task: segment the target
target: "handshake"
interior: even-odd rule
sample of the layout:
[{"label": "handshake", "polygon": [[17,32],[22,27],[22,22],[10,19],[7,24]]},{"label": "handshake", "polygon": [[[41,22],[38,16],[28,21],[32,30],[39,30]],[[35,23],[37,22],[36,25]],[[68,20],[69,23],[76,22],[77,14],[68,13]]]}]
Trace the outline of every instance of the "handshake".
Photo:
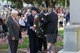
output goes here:
[{"label": "handshake", "polygon": [[38,15],[35,15],[34,20],[34,22],[38,21]]},{"label": "handshake", "polygon": [[36,29],[34,28],[36,27],[32,26],[29,28],[32,29],[34,31]]},{"label": "handshake", "polygon": [[48,13],[43,14],[46,16],[50,14]]}]

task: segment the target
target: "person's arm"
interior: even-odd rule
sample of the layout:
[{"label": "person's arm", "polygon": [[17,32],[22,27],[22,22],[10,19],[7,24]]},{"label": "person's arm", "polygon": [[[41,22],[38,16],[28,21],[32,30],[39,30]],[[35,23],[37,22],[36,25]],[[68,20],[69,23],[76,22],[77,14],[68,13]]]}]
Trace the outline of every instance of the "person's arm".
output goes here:
[{"label": "person's arm", "polygon": [[12,40],[15,40],[15,36],[13,30],[13,26],[12,22],[8,21],[7,23],[10,34],[12,38]]},{"label": "person's arm", "polygon": [[19,39],[22,39],[21,30],[21,29],[20,27],[19,34]]},{"label": "person's arm", "polygon": [[30,29],[30,17],[28,17],[27,22],[24,21],[27,29]]},{"label": "person's arm", "polygon": [[8,28],[6,24],[4,23],[2,26],[2,27],[4,31],[4,32],[8,32]]},{"label": "person's arm", "polygon": [[47,25],[49,22],[47,19],[48,16],[43,15],[45,14],[40,14],[39,17],[41,19],[39,19],[43,25]]}]

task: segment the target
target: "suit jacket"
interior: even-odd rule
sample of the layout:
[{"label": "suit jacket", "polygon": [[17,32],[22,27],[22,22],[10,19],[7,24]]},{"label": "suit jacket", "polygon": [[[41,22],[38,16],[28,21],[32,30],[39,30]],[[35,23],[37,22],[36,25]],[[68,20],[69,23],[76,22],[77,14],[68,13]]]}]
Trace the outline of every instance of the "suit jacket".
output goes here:
[{"label": "suit jacket", "polygon": [[11,39],[13,38],[11,37],[15,37],[15,40],[18,40],[19,38],[19,32],[20,28],[21,27],[17,26],[16,22],[11,18],[13,17],[9,17],[7,23],[9,31],[9,33],[8,38]]},{"label": "suit jacket", "polygon": [[[48,22],[46,20],[46,16],[42,13],[40,14],[39,15],[40,26],[41,24],[40,28],[42,29],[42,33],[44,36],[47,32],[47,27],[46,27]],[[38,24],[39,24],[39,23],[38,22]]]},{"label": "suit jacket", "polygon": [[48,18],[46,18],[48,23],[47,24],[47,34],[54,34],[56,32],[57,28],[58,18],[57,14],[56,14],[53,12],[52,12],[46,17]]},{"label": "suit jacket", "polygon": [[31,36],[29,35],[33,36],[31,35],[36,35],[35,31],[34,31],[31,29],[29,28],[34,25],[34,16],[32,14],[28,16],[28,19],[26,24],[28,31],[28,35]]}]

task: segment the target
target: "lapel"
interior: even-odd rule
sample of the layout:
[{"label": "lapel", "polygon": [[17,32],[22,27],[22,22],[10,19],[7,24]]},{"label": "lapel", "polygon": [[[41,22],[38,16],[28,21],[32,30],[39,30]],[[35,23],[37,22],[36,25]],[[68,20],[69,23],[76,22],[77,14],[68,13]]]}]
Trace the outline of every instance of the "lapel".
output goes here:
[{"label": "lapel", "polygon": [[34,20],[34,16],[32,14],[31,16],[31,20],[33,21]]},{"label": "lapel", "polygon": [[10,17],[10,19],[15,27],[19,28],[19,26],[18,22],[12,19],[12,17]]}]

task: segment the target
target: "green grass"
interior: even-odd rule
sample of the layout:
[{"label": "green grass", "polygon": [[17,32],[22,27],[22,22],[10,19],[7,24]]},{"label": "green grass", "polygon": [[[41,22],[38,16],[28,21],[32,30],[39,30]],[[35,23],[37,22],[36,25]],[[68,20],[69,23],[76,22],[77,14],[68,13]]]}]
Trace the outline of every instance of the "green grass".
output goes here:
[{"label": "green grass", "polygon": [[[58,33],[63,39],[64,33],[64,29],[62,28],[58,28]],[[56,45],[59,46],[63,46],[63,41],[57,41]]]},{"label": "green grass", "polygon": [[63,46],[63,42],[61,41],[60,41],[56,43],[56,46]]},{"label": "green grass", "polygon": [[4,44],[6,45],[2,45],[1,44],[0,49],[7,49],[8,48],[8,44]]},{"label": "green grass", "polygon": [[18,48],[25,48],[29,47],[29,39],[27,38],[25,38],[22,45],[19,45]]},{"label": "green grass", "polygon": [[[62,28],[58,28],[58,33],[63,39],[64,33],[64,29]],[[59,46],[63,46],[63,41],[57,41],[56,45]]]},{"label": "green grass", "polygon": [[[18,48],[25,48],[29,47],[29,39],[28,38],[24,38],[23,44],[21,45],[19,44]],[[63,37],[64,33],[63,32],[63,28],[59,28],[58,31],[60,32],[58,32],[61,37]],[[0,49],[7,49],[8,48],[8,44],[4,44],[6,45],[0,46]],[[59,41],[55,44],[58,46],[63,46],[63,42],[61,41]]]},{"label": "green grass", "polygon": [[[24,38],[24,40],[22,44],[19,44],[18,48],[27,48],[29,45],[29,39],[28,38]],[[0,46],[0,49],[7,49],[8,48],[8,44],[3,44],[5,45]]]},{"label": "green grass", "polygon": [[58,34],[61,35],[62,39],[64,35],[64,29],[62,28],[58,28]]}]

